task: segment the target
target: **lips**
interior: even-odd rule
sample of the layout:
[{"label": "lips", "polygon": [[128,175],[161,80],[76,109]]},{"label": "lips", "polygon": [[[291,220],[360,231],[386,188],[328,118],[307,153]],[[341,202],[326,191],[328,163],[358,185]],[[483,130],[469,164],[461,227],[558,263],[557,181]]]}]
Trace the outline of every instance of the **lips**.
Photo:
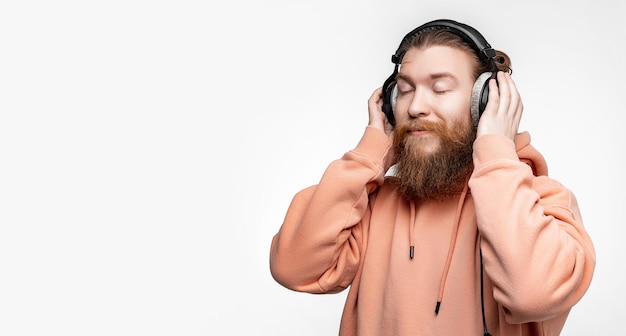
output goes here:
[{"label": "lips", "polygon": [[426,125],[423,123],[419,125],[415,125],[412,127],[408,127],[406,132],[412,134],[423,134],[427,133],[436,132],[437,127],[436,129],[435,125]]},{"label": "lips", "polygon": [[401,124],[396,130],[396,135],[403,138],[408,137],[429,137],[435,135],[440,135],[442,132],[441,125],[438,123],[433,121],[421,120],[411,120]]}]

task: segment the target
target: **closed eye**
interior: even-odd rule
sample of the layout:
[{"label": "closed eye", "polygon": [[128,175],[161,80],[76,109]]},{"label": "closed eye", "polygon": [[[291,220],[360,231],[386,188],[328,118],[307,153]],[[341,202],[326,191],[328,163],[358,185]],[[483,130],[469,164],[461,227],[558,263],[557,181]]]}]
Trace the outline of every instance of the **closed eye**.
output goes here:
[{"label": "closed eye", "polygon": [[451,91],[456,87],[453,82],[450,81],[445,79],[440,79],[442,80],[438,80],[433,83],[431,88],[434,93],[439,94],[444,94]]},{"label": "closed eye", "polygon": [[397,86],[398,92],[399,94],[403,94],[408,93],[414,90],[414,87],[405,81],[401,80],[397,82]]}]

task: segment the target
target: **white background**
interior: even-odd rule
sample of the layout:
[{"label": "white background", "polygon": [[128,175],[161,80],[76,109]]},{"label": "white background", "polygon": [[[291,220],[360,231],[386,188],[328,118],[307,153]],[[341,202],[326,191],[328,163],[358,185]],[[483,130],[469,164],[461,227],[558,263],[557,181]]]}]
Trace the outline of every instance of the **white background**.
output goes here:
[{"label": "white background", "polygon": [[319,296],[293,292],[279,286],[269,275],[269,245],[295,192],[317,182],[327,164],[355,146],[367,123],[367,99],[392,71],[390,57],[406,32],[431,19],[449,18],[470,24],[482,32],[492,45],[512,56],[515,79],[526,107],[521,128],[531,132],[534,144],[547,158],[551,175],[576,192],[588,230],[596,245],[598,262],[591,289],[571,313],[563,335],[616,334],[623,329],[626,274],[624,233],[626,172],[624,126],[626,10],[625,0],[437,1],[277,0],[259,1],[3,1],[0,5],[0,335],[336,335],[345,294]]}]

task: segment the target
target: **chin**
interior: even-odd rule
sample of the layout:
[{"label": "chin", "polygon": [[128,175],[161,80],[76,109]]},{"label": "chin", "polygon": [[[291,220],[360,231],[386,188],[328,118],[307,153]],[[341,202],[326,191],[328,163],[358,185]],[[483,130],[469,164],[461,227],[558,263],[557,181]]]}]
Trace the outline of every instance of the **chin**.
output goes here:
[{"label": "chin", "polygon": [[440,142],[438,137],[431,136],[425,137],[412,137],[408,139],[406,145],[414,150],[416,154],[420,154],[425,155],[432,154],[438,151],[440,147]]}]

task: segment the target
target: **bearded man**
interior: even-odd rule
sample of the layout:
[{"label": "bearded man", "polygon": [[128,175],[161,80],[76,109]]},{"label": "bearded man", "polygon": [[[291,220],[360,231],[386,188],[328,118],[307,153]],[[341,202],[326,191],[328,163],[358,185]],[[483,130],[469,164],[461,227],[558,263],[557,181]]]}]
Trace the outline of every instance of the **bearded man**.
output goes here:
[{"label": "bearded man", "polygon": [[393,73],[381,88],[375,90],[368,102],[369,123],[357,146],[329,166],[319,183],[297,193],[271,246],[270,267],[275,281],[290,289],[310,293],[336,293],[350,287],[340,325],[339,335],[559,335],[570,310],[583,296],[590,284],[595,265],[595,249],[583,225],[578,205],[572,192],[547,175],[547,165],[541,154],[532,146],[528,132],[517,133],[524,106],[510,73],[510,59],[505,53],[492,49],[476,29],[453,20],[436,20],[422,25],[406,35],[392,59],[396,65]]}]

